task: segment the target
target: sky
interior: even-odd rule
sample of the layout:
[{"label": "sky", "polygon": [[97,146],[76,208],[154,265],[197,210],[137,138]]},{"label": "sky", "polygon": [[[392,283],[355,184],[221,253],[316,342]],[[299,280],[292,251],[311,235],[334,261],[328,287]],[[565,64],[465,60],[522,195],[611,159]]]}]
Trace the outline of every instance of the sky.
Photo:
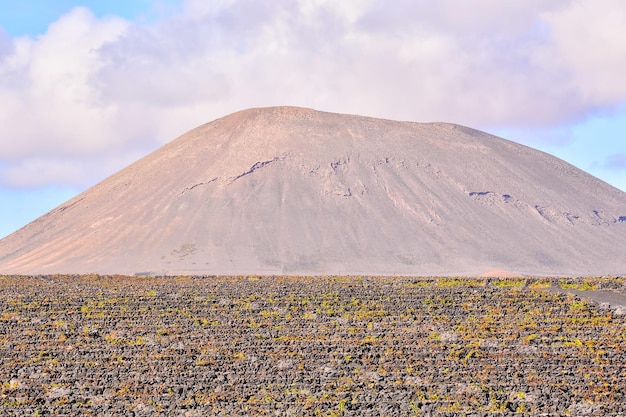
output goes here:
[{"label": "sky", "polygon": [[279,105],[293,105],[328,111],[419,122],[444,121],[470,126],[553,154],[626,192],[626,3],[622,0],[393,0],[166,0],[82,1],[60,0],[0,0],[0,237],[5,236],[143,156],[197,126],[242,109]]}]

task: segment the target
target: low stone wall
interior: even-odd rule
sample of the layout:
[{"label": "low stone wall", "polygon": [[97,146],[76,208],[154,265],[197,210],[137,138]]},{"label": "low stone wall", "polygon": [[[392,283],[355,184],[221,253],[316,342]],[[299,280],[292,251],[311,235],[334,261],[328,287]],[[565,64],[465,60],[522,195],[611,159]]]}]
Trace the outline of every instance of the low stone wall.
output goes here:
[{"label": "low stone wall", "polygon": [[549,286],[583,290],[607,289],[623,293],[623,278],[567,279],[463,278],[343,277],[170,277],[54,276],[18,277],[0,277],[0,415],[294,415],[476,415],[626,415],[626,318],[607,307],[569,294],[545,292]]}]

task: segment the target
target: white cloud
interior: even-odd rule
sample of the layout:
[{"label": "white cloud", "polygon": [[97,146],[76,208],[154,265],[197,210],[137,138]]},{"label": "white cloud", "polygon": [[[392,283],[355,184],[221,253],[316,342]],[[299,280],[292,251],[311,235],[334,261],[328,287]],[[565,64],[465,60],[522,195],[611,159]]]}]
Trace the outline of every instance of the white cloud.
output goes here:
[{"label": "white cloud", "polygon": [[[0,33],[0,162],[21,158],[0,176],[0,183],[47,183],[53,179],[75,183],[103,176],[129,153],[141,154],[199,124],[240,109],[255,106],[290,104],[327,110],[409,120],[447,120],[479,127],[556,127],[596,108],[611,107],[626,98],[626,41],[623,37],[626,4],[617,0],[530,0],[522,2],[479,0],[473,2],[396,0],[392,4],[378,0],[280,0],[265,2],[249,0],[185,1],[181,13],[154,23],[134,23],[111,17],[100,19],[81,7],[60,18],[41,37],[9,39]],[[89,167],[74,163],[73,155],[92,162]],[[64,175],[58,166],[72,163]]]},{"label": "white cloud", "polygon": [[79,158],[75,158],[71,156],[34,156],[12,161],[0,163],[0,175],[3,187],[33,189],[45,184],[69,184],[75,187],[85,188],[102,178],[102,173],[113,173],[123,168],[144,156],[146,153],[136,150],[128,150],[124,152],[106,155],[95,154]]},{"label": "white cloud", "polygon": [[76,8],[49,27],[46,34],[37,39],[19,38],[14,40],[15,53],[5,57],[0,67],[0,109],[3,119],[0,125],[0,154],[4,157],[23,157],[35,152],[48,155],[89,153],[106,147],[116,138],[112,129],[115,109],[112,105],[100,105],[95,76],[102,63],[97,49],[107,42],[116,40],[128,25],[125,21],[114,19],[97,20],[86,8]]},{"label": "white cloud", "polygon": [[66,161],[49,158],[34,157],[22,160],[14,164],[4,165],[0,171],[4,184],[17,188],[28,188],[35,187],[41,184],[42,180],[49,183],[75,183],[77,178],[79,178],[83,175],[83,171],[87,166]]},{"label": "white cloud", "polygon": [[626,3],[620,0],[582,0],[574,3],[568,8],[557,13],[550,13],[545,16],[545,20],[551,29],[552,35],[552,44],[548,51],[553,58],[552,64],[570,76],[573,89],[579,94],[586,104],[592,106],[616,104],[623,100],[626,93],[626,39],[625,35],[626,21]]},{"label": "white cloud", "polygon": [[4,30],[0,27],[0,61],[2,60],[4,56],[9,54],[13,52],[13,48],[11,38],[6,34]]}]

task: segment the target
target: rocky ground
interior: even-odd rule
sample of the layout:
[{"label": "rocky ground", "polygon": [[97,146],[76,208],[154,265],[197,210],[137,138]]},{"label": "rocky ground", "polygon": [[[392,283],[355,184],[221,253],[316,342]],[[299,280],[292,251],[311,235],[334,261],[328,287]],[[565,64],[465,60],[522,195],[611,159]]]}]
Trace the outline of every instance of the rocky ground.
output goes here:
[{"label": "rocky ground", "polygon": [[168,277],[135,278],[116,276],[0,276],[0,415],[136,415],[327,415],[391,416],[400,415],[626,415],[626,317],[623,311],[569,294],[544,291],[550,286],[580,291],[607,289],[624,295],[625,278],[549,279],[500,279],[316,277]]}]

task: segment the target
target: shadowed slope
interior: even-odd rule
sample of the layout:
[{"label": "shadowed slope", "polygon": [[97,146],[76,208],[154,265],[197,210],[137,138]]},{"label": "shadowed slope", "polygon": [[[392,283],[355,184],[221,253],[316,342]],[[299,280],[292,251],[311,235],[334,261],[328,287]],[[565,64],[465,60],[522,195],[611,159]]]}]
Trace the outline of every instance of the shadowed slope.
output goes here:
[{"label": "shadowed slope", "polygon": [[207,273],[214,274],[263,273],[474,274],[496,269],[536,274],[591,274],[626,272],[626,194],[550,155],[472,129],[445,123],[418,124],[328,113],[289,107],[244,110],[194,129],[0,241],[0,273]]}]

